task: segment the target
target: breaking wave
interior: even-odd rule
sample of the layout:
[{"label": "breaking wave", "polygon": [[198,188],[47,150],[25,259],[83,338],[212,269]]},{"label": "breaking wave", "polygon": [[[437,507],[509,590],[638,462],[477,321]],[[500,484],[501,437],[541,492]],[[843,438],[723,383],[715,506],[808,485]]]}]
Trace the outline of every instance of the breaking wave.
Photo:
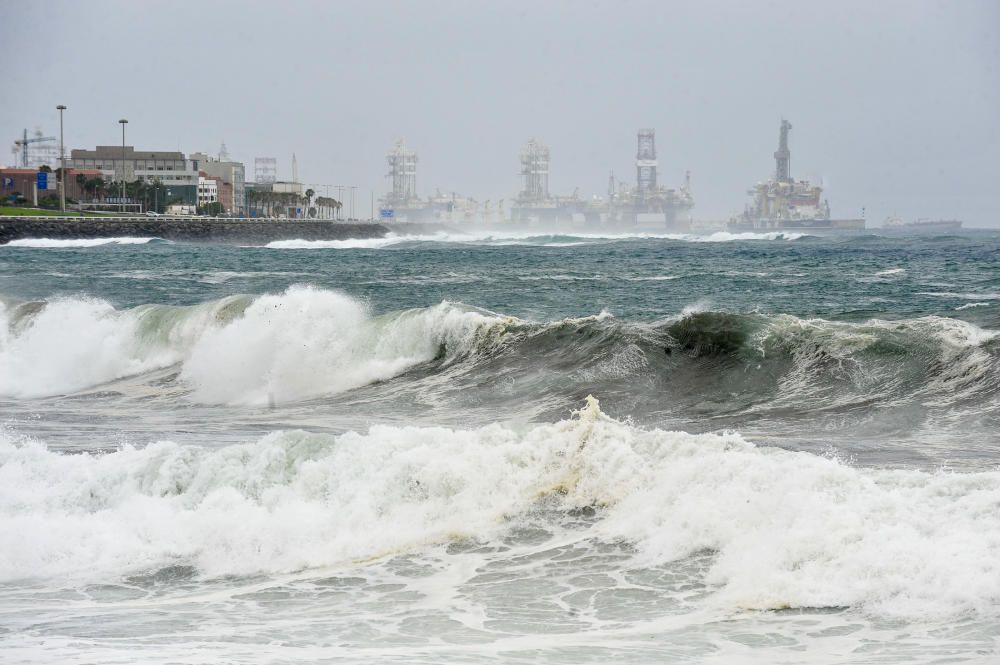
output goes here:
[{"label": "breaking wave", "polygon": [[956,319],[932,316],[905,320],[846,323],[781,315],[714,312],[695,307],[656,323],[624,322],[608,314],[539,324],[454,303],[374,315],[365,303],[341,293],[298,285],[276,295],[233,296],[188,307],[149,305],[119,311],[103,300],[80,298],[0,305],[0,395],[23,398],[65,394],[175,366],[177,385],[189,399],[206,404],[263,404],[292,402],[367,387],[377,392],[385,381],[431,389],[459,403],[470,395],[497,405],[544,401],[558,411],[590,392],[628,397],[638,411],[753,414],[776,409],[802,414],[909,404],[921,409],[967,407],[986,415],[1000,413],[1000,344],[996,333]]},{"label": "breaking wave", "polygon": [[228,297],[191,307],[148,305],[120,311],[102,300],[73,298],[0,307],[0,394],[22,398],[64,394],[116,379],[180,364],[180,379],[191,388],[191,398],[204,403],[261,404],[290,401],[332,393],[391,378],[413,366],[440,357],[451,357],[472,343],[472,336],[487,316],[475,310],[448,304],[372,317],[366,304],[343,294],[306,287],[293,287],[278,295]]},{"label": "breaking wave", "polygon": [[751,232],[733,233],[722,231],[707,234],[687,233],[655,233],[569,232],[549,233],[538,231],[484,231],[480,232],[439,232],[431,234],[408,234],[390,233],[382,238],[335,240],[310,240],[298,239],[269,242],[266,247],[272,249],[382,249],[424,243],[450,243],[484,245],[527,245],[551,247],[571,247],[595,243],[654,239],[687,242],[712,242],[797,240],[802,238],[811,237],[804,233],[788,232]]},{"label": "breaking wave", "polygon": [[[38,442],[0,434],[0,580],[44,579],[101,580],[173,566],[193,566],[204,577],[282,572],[358,562],[456,541],[493,542],[544,508],[553,527],[578,540],[631,543],[635,566],[653,565],[711,553],[704,579],[719,606],[734,609],[854,607],[883,615],[912,617],[996,614],[1000,603],[1000,472],[954,473],[855,468],[834,459],[752,445],[736,434],[693,434],[636,428],[607,417],[592,398],[572,419],[518,430],[497,425],[468,429],[375,426],[367,432],[335,436],[297,431],[272,433],[253,443],[210,449],[160,442],[141,449],[125,447],[108,454],[57,455]],[[583,528],[568,517],[580,510],[594,511],[595,519]]]},{"label": "breaking wave", "polygon": [[56,248],[82,248],[106,245],[123,245],[146,244],[156,241],[167,242],[155,237],[113,237],[109,238],[86,238],[64,239],[50,239],[46,238],[36,239],[20,239],[9,241],[5,246],[12,247],[37,248],[49,249]]}]

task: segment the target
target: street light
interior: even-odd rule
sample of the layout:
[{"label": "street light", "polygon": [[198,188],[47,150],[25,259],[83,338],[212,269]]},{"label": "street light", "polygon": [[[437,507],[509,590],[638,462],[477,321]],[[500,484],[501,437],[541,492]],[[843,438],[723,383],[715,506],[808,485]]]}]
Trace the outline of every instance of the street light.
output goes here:
[{"label": "street light", "polygon": [[65,191],[65,183],[67,175],[66,171],[64,145],[63,120],[63,112],[67,107],[64,105],[59,105],[56,107],[59,112],[60,120],[60,159],[61,167],[60,190],[60,208],[64,215],[66,210]]},{"label": "street light", "polygon": [[122,127],[122,168],[121,179],[122,177],[121,186],[121,201],[122,211],[124,214],[125,196],[125,126],[128,122],[127,118],[118,120]]}]

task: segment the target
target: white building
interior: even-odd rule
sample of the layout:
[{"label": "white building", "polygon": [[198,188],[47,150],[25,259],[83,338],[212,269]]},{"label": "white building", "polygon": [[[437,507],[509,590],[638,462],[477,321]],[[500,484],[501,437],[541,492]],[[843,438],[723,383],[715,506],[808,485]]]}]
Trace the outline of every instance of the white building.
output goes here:
[{"label": "white building", "polygon": [[232,186],[232,201],[221,200],[226,211],[235,214],[246,214],[245,175],[245,167],[243,163],[221,159],[203,152],[197,152],[190,155],[191,159],[197,162],[197,168],[204,172],[209,176],[221,178],[225,182]]},{"label": "white building", "polygon": [[198,189],[198,206],[202,207],[208,204],[219,202],[218,182],[214,179],[209,177],[199,176]]}]

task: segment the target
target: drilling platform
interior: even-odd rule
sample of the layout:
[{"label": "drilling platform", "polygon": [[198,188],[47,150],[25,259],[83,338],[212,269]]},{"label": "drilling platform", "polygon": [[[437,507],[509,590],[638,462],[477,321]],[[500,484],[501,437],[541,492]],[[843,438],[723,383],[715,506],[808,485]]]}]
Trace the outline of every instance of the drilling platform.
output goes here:
[{"label": "drilling platform", "polygon": [[607,199],[583,200],[575,192],[569,196],[555,196],[550,194],[548,188],[550,153],[548,148],[535,139],[530,139],[520,153],[522,187],[511,210],[512,221],[526,223],[568,223],[574,226],[609,227],[655,231],[660,230],[686,230],[691,226],[688,214],[694,203],[688,174],[684,185],[677,189],[662,187],[658,181],[658,166],[654,129],[640,129],[637,136],[636,171],[636,185],[632,187],[618,182],[611,175]]},{"label": "drilling platform", "polygon": [[479,204],[474,200],[462,197],[455,193],[445,194],[438,191],[426,200],[420,198],[417,193],[417,169],[418,157],[417,153],[406,148],[404,142],[400,139],[386,155],[389,171],[386,177],[391,180],[391,191],[386,193],[380,200],[380,216],[384,218],[390,217],[402,222],[447,222],[466,221],[473,218]]},{"label": "drilling platform", "polygon": [[757,184],[747,193],[752,197],[742,214],[731,219],[727,225],[730,231],[788,230],[799,229],[860,230],[865,228],[865,219],[831,219],[829,204],[825,199],[821,201],[823,188],[804,180],[795,181],[790,174],[791,153],[789,147],[789,133],[792,128],[790,121],[782,119],[779,132],[779,146],[774,154],[775,164],[775,174],[771,179]]},{"label": "drilling platform", "polygon": [[637,136],[636,169],[636,186],[630,186],[611,178],[607,198],[583,199],[576,190],[569,196],[553,195],[549,189],[551,150],[538,139],[529,139],[519,154],[522,185],[510,209],[510,220],[505,219],[503,199],[494,207],[489,200],[481,204],[474,199],[438,192],[424,199],[417,194],[417,153],[407,148],[400,139],[386,155],[389,171],[386,175],[392,187],[379,201],[379,218],[407,222],[476,223],[488,224],[509,222],[522,226],[537,226],[549,228],[606,228],[649,231],[684,231],[690,228],[689,212],[694,205],[688,173],[683,185],[676,189],[660,186],[654,129],[640,129]]},{"label": "drilling platform", "polygon": [[690,227],[690,211],[695,204],[690,185],[690,173],[686,171],[684,184],[677,189],[664,187],[659,183],[658,174],[659,167],[657,157],[654,129],[647,128],[638,130],[637,137],[636,168],[636,185],[633,189],[615,182],[613,174],[609,178],[608,202],[602,215],[604,223],[611,226],[632,227],[643,230],[687,231]]},{"label": "drilling platform", "polygon": [[520,154],[522,186],[511,209],[512,222],[538,224],[583,222],[585,204],[575,192],[569,196],[556,196],[549,193],[550,152],[549,148],[533,137],[525,145]]}]

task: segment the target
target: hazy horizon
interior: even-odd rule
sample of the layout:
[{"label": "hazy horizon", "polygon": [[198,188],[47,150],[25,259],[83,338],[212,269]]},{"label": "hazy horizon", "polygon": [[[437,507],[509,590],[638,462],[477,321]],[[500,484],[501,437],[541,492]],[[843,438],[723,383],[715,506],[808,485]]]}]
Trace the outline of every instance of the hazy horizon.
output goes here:
[{"label": "hazy horizon", "polygon": [[771,176],[780,118],[791,120],[792,176],[822,182],[834,217],[855,217],[865,208],[870,227],[889,216],[962,219],[970,227],[1000,225],[995,187],[1000,147],[1000,3],[905,2],[816,4],[777,2],[746,7],[736,3],[566,2],[485,4],[373,2],[293,2],[281,7],[230,2],[154,5],[113,1],[81,4],[7,1],[0,34],[8,86],[0,116],[9,147],[23,128],[58,135],[57,104],[66,104],[66,149],[120,143],[119,117],[129,118],[127,143],[146,149],[217,152],[223,140],[252,180],[254,156],[276,156],[280,178],[289,179],[294,152],[302,183],[356,185],[358,213],[367,212],[370,191],[385,192],[385,152],[400,138],[419,154],[418,192],[425,197],[437,188],[482,200],[511,199],[519,191],[518,153],[528,138],[537,138],[552,149],[551,193],[604,196],[610,171],[624,182],[634,183],[635,132],[640,127],[655,127],[662,185],[678,186],[690,169],[697,219],[723,219],[742,210],[750,185]]}]

